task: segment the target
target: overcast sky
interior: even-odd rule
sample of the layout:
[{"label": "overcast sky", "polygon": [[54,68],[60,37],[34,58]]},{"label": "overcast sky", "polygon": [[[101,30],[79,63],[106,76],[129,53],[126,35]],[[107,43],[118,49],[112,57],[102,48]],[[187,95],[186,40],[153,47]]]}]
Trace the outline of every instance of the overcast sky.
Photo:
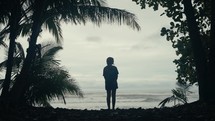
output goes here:
[{"label": "overcast sky", "polygon": [[[162,27],[169,26],[169,20],[165,16],[161,17],[160,15],[162,11],[155,12],[151,9],[140,10],[140,6],[130,0],[107,0],[107,6],[126,10],[137,15],[139,25],[141,26],[141,31],[132,30],[130,27],[124,25],[120,26],[116,24],[104,24],[100,27],[88,23],[85,25],[79,25],[77,26],[69,24],[62,26],[64,42],[63,43],[63,50],[59,53],[58,58],[63,66],[69,71],[72,77],[76,79],[77,82],[83,91],[91,89],[104,89],[104,80],[102,74],[103,69],[106,64],[106,58],[110,56],[115,58],[115,66],[117,66],[119,71],[119,77],[118,81],[120,90],[128,90],[133,89],[140,90],[157,91],[164,90],[169,91],[175,87],[176,77],[175,67],[173,60],[176,58],[175,51],[172,47],[170,42],[166,41],[165,37],[160,37],[160,31]],[[52,40],[49,34],[43,34],[43,40]]]},{"label": "overcast sky", "polygon": [[139,89],[155,91],[159,89],[164,89],[168,91],[175,87],[176,77],[175,66],[173,61],[176,57],[174,49],[171,46],[171,42],[166,41],[165,37],[160,37],[160,31],[163,26],[169,26],[169,20],[165,17],[160,17],[161,12],[155,12],[151,9],[141,10],[140,7],[130,0],[107,0],[108,7],[112,7],[126,10],[135,14],[141,27],[141,31],[132,30],[130,27],[117,25],[103,24],[100,28],[88,22],[86,26],[76,26],[68,24],[62,26],[64,41],[63,46],[64,48],[59,55],[63,65],[67,68],[83,90],[94,89],[104,89],[104,80],[102,75],[103,67],[106,66],[106,58],[110,56],[114,57],[116,66],[118,67],[119,73],[119,77],[118,81],[119,85],[119,89],[123,90],[134,89]]}]

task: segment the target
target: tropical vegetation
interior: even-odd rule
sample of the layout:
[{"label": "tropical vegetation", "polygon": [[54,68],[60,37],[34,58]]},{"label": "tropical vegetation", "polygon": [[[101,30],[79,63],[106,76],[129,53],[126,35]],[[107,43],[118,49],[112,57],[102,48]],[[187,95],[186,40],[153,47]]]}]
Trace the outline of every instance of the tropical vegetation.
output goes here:
[{"label": "tropical vegetation", "polygon": [[[54,36],[59,43],[62,38],[61,29],[61,22],[70,23],[75,25],[80,24],[84,24],[88,21],[93,23],[99,26],[104,22],[109,23],[118,23],[119,25],[124,24],[134,29],[140,30],[140,27],[136,21],[135,15],[124,10],[115,9],[107,7],[103,0],[40,0],[8,0],[6,1],[0,1],[0,11],[1,9],[0,18],[0,25],[3,27],[0,33],[1,43],[6,39],[7,41],[9,38],[9,46],[8,57],[6,65],[6,70],[5,79],[2,86],[2,90],[1,99],[9,99],[15,103],[20,105],[20,101],[25,98],[28,87],[29,76],[32,64],[35,60],[37,45],[37,39],[40,34],[45,30],[49,30]],[[28,50],[20,71],[12,87],[10,87],[12,78],[12,71],[14,59],[13,57],[15,49],[16,39],[20,36],[27,36],[29,44]]]},{"label": "tropical vegetation", "polygon": [[142,7],[144,9],[147,7],[152,7],[155,11],[161,8],[165,11],[162,13],[173,20],[170,23],[170,28],[164,27],[161,30],[161,35],[166,37],[167,40],[172,42],[172,46],[176,49],[176,53],[180,58],[173,61],[176,65],[177,69],[176,71],[178,74],[177,80],[182,83],[187,83],[193,84],[197,81],[199,88],[199,100],[206,102],[215,101],[215,74],[212,72],[215,72],[215,33],[215,0],[132,0]]},{"label": "tropical vegetation", "polygon": [[183,104],[187,104],[188,102],[188,95],[193,92],[190,91],[190,86],[191,88],[192,84],[186,84],[177,82],[177,84],[176,82],[177,86],[176,89],[172,89],[172,91],[171,91],[173,95],[171,96],[166,98],[159,103],[160,108],[161,107],[165,107],[167,103],[173,102],[174,107],[175,106]]},{"label": "tropical vegetation", "polygon": [[[24,104],[42,106],[50,106],[50,101],[56,98],[61,99],[66,103],[65,96],[67,94],[74,94],[79,96],[82,97],[83,95],[81,90],[73,78],[72,79],[69,73],[65,68],[60,65],[60,61],[55,58],[58,51],[59,51],[63,48],[62,47],[52,42],[48,42],[50,43],[45,43],[41,44],[41,54],[37,54],[32,64],[30,71],[29,70],[28,85],[27,90],[24,95],[24,98],[22,99]],[[16,43],[16,48],[14,56],[14,62],[12,74],[13,76],[12,80],[13,84],[12,82],[10,86],[11,88],[17,77],[19,76],[21,68],[22,68],[25,57],[25,54],[21,44],[20,43]],[[0,64],[0,69],[6,69],[6,64],[7,60],[6,60],[1,63]]]}]

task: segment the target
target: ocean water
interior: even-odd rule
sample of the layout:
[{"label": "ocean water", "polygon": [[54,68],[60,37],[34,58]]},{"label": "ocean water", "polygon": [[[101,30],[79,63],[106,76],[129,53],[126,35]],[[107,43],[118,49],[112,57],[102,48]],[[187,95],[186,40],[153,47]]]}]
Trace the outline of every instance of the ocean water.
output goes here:
[{"label": "ocean water", "polygon": [[[149,92],[134,90],[130,90],[126,91],[119,91],[117,92],[116,101],[116,105],[115,107],[120,109],[139,108],[141,108],[140,107],[145,109],[148,108],[152,108],[159,107],[158,104],[164,99],[172,95],[170,92]],[[84,97],[82,98],[72,95],[67,95],[66,98],[66,104],[64,104],[62,100],[53,100],[51,103],[51,105],[55,108],[60,107],[58,108],[78,109],[98,110],[103,109],[107,109],[106,100],[106,92],[104,91],[99,90],[95,90],[93,91],[88,91],[84,93]],[[189,103],[190,102],[192,102],[198,100],[198,95],[195,93],[193,93],[188,96]],[[174,105],[173,102],[167,104],[167,106],[172,106]]]}]

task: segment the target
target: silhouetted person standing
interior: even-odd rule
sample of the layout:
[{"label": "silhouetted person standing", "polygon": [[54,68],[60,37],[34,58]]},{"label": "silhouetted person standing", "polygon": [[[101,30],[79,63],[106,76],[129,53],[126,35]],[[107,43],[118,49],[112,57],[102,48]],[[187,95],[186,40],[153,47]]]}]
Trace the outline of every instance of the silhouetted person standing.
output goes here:
[{"label": "silhouetted person standing", "polygon": [[107,94],[107,99],[106,97],[108,109],[110,109],[110,101],[112,95],[112,106],[113,110],[115,109],[116,95],[116,89],[118,88],[118,84],[117,81],[119,72],[118,71],[117,67],[113,65],[114,63],[114,59],[112,57],[108,57],[106,61],[107,62],[107,66],[105,66],[103,70],[103,74],[105,81],[105,87]]}]

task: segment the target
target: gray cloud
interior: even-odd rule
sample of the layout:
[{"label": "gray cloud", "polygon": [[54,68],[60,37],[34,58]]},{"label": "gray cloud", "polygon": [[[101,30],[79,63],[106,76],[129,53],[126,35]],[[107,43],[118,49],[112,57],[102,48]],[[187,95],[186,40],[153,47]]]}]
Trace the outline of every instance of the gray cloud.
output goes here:
[{"label": "gray cloud", "polygon": [[102,41],[102,38],[98,36],[90,36],[85,39],[89,42],[93,42],[98,43]]},{"label": "gray cloud", "polygon": [[[104,89],[104,80],[102,74],[102,69],[106,64],[105,59],[109,56],[113,56],[115,59],[115,63],[118,68],[120,72],[119,79],[119,83],[120,89],[127,88],[129,87],[135,89],[141,89],[144,85],[150,89],[155,86],[160,84],[163,85],[163,80],[167,80],[166,84],[167,83],[173,83],[176,77],[175,69],[175,65],[171,62],[175,57],[175,53],[171,46],[171,43],[166,41],[165,38],[160,36],[160,31],[161,27],[169,23],[166,19],[162,20],[158,23],[158,16],[160,20],[159,13],[158,15],[153,11],[149,13],[149,11],[141,10],[136,4],[131,4],[132,2],[128,0],[120,0],[124,3],[122,5],[120,1],[110,0],[112,6],[112,3],[115,3],[115,7],[120,8],[127,9],[135,12],[140,21],[140,25],[142,26],[142,30],[138,32],[132,30],[126,26],[108,25],[104,24],[100,29],[91,24],[87,24],[84,26],[73,26],[69,24],[67,25],[63,24],[62,26],[64,41],[63,50],[59,54],[59,60],[61,60],[61,64],[66,67],[69,71],[72,77],[76,79],[81,88],[84,90],[91,88],[92,89],[99,88]],[[42,41],[43,40],[50,37],[45,34],[44,33]],[[142,14],[144,11],[148,14]],[[129,85],[134,84],[133,87]]]}]

